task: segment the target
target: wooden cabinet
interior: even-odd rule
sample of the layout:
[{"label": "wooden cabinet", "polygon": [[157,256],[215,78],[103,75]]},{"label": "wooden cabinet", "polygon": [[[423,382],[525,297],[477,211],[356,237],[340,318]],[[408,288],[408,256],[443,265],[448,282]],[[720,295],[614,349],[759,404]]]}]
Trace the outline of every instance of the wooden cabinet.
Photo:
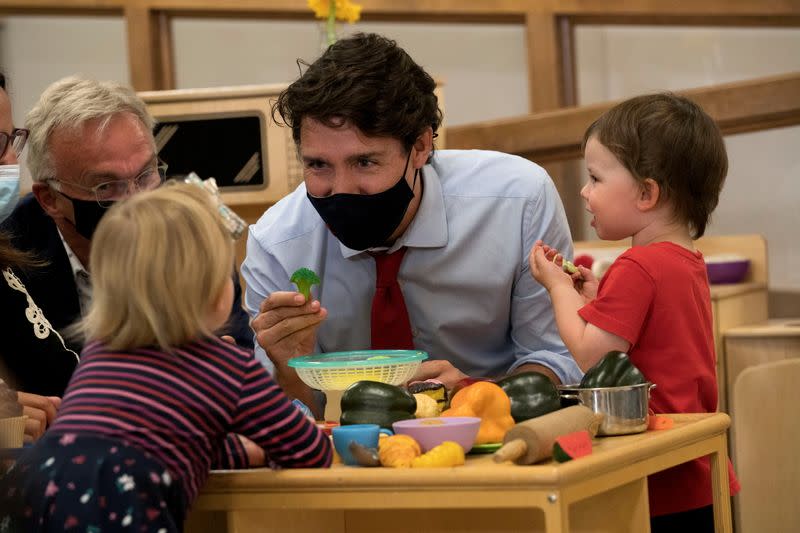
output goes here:
[{"label": "wooden cabinet", "polygon": [[794,358],[800,358],[800,317],[792,319],[775,319],[727,330],[724,337],[726,365],[728,372],[728,385],[732,389],[739,374],[746,368],[753,366]]},{"label": "wooden cabinet", "polygon": [[[737,417],[733,407],[733,397],[737,378],[745,369],[786,360],[800,358],[800,317],[793,319],[780,319],[765,321],[761,323],[729,329],[725,333],[724,339],[725,349],[725,366],[727,370],[726,383],[727,383],[729,412],[733,420],[732,433],[748,429],[737,425]],[[795,404],[789,399],[789,395],[797,396],[797,387],[787,387],[786,393],[789,404]],[[731,445],[731,457],[735,466],[738,465],[735,447]],[[775,439],[776,446],[787,445],[781,436]],[[775,416],[775,411],[765,410],[764,415]],[[738,398],[739,405],[748,400]],[[788,413],[778,413],[777,416],[789,416]],[[800,491],[800,481],[796,487]],[[757,402],[759,398],[752,398]]]},{"label": "wooden cabinet", "polygon": [[719,393],[718,411],[730,412],[731,406],[731,397],[735,378],[742,369],[732,369],[730,365],[730,359],[727,355],[727,346],[724,341],[727,334],[735,328],[745,325],[755,324],[765,321],[768,316],[767,302],[768,298],[766,283],[754,282],[725,286],[712,286],[711,290],[715,349],[717,356],[717,373]]}]

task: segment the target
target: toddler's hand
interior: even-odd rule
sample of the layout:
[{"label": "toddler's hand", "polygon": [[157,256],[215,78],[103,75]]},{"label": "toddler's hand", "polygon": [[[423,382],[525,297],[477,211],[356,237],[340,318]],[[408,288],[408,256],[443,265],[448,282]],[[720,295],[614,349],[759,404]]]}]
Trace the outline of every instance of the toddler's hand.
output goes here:
[{"label": "toddler's hand", "polygon": [[552,260],[559,254],[556,250],[542,243],[542,241],[537,241],[534,246],[529,256],[529,263],[533,277],[549,291],[557,284],[566,284],[573,285],[573,280],[571,276],[563,271],[563,267]]},{"label": "toddler's hand", "polygon": [[572,275],[573,282],[576,289],[579,292],[583,298],[585,303],[588,303],[596,298],[599,285],[599,281],[590,269],[583,266],[577,265],[578,270],[579,271]]},{"label": "toddler's hand", "polygon": [[235,435],[240,441],[245,451],[248,461],[249,468],[254,468],[264,466],[266,462],[266,458],[264,450],[261,447],[251,440],[241,435]]}]

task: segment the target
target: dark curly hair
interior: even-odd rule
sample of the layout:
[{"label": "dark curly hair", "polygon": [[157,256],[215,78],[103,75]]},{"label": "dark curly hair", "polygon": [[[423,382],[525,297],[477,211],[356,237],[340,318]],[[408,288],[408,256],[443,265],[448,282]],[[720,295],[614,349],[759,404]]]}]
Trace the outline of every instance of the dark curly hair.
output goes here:
[{"label": "dark curly hair", "polygon": [[688,224],[692,230],[692,238],[697,239],[704,234],[712,213],[716,206],[728,171],[728,160],[724,141],[719,128],[712,118],[697,104],[685,97],[670,93],[660,93],[638,96],[627,100],[610,109],[589,127],[584,136],[583,149],[592,135],[612,153],[639,182],[650,178],[658,183],[663,200],[671,203],[676,219]]},{"label": "dark curly hair", "polygon": [[369,137],[390,137],[400,140],[407,152],[426,127],[431,127],[435,135],[442,121],[442,115],[435,92],[435,82],[396,42],[379,35],[359,33],[334,43],[311,65],[298,60],[298,65],[309,66],[302,75],[279,95],[272,108],[273,119],[292,128],[294,141],[299,145],[303,118],[311,118],[330,127],[337,127],[348,121]]}]

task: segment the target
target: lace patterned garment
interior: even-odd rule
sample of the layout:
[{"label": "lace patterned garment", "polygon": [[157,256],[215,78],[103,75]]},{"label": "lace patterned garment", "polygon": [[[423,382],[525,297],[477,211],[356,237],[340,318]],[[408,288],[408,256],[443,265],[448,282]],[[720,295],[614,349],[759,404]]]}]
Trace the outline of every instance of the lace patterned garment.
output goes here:
[{"label": "lace patterned garment", "polygon": [[32,326],[34,335],[39,339],[45,339],[52,333],[58,338],[65,350],[74,355],[77,361],[79,361],[78,354],[66,347],[63,339],[59,333],[53,329],[50,323],[44,315],[42,309],[37,306],[33,299],[28,293],[24,285],[21,281],[13,272],[9,266],[3,272],[3,276],[9,287],[24,294],[29,304],[25,310],[25,316]]}]

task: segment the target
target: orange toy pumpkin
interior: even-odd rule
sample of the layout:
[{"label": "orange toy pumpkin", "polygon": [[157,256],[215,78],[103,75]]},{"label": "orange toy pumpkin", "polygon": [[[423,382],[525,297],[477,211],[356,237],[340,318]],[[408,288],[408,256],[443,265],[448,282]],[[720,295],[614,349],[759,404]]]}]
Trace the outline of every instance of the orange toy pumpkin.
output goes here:
[{"label": "orange toy pumpkin", "polygon": [[505,434],[515,423],[511,415],[511,403],[506,393],[496,384],[486,381],[481,381],[468,386],[458,391],[451,400],[450,407],[440,415],[444,417],[468,416],[482,418],[475,444],[482,444],[502,442]]}]

